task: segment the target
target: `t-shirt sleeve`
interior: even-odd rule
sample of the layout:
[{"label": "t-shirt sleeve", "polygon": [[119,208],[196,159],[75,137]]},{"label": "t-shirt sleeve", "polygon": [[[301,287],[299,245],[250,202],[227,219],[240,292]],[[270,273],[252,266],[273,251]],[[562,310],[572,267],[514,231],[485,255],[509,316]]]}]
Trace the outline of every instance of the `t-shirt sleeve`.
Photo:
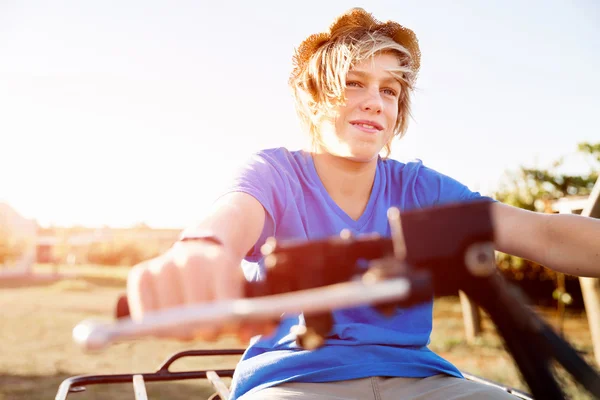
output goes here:
[{"label": "t-shirt sleeve", "polygon": [[276,153],[267,151],[262,151],[252,155],[239,169],[235,175],[231,183],[222,193],[222,195],[234,192],[244,192],[256,198],[261,204],[265,211],[265,223],[261,235],[253,247],[248,253],[245,259],[252,262],[257,262],[261,257],[260,248],[267,238],[274,235],[277,229],[277,221],[279,221],[285,207],[287,194],[286,183],[286,175],[281,172],[282,170],[279,166],[280,162]]},{"label": "t-shirt sleeve", "polygon": [[420,161],[416,167],[418,171],[415,182],[414,189],[419,202],[422,207],[433,206],[481,199],[484,200],[495,201],[494,199],[482,195],[478,192],[470,190],[467,186],[456,180],[433,169],[426,167]]}]

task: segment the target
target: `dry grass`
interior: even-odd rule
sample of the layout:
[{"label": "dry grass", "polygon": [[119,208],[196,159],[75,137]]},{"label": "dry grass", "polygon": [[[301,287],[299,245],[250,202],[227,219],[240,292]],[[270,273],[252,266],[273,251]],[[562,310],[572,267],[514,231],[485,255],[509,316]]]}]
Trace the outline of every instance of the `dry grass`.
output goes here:
[{"label": "dry grass", "polygon": [[[73,270],[81,273],[80,278],[32,283],[15,281],[0,286],[0,308],[3,314],[0,329],[0,400],[33,399],[53,399],[62,380],[72,375],[147,372],[152,372],[167,356],[184,349],[241,347],[239,343],[227,338],[215,343],[196,342],[184,343],[166,340],[143,340],[115,345],[102,353],[90,354],[82,352],[71,340],[71,329],[80,321],[87,318],[111,318],[117,297],[124,289],[125,268],[98,268],[90,266]],[[449,298],[437,301],[434,312],[434,330],[431,347],[465,371],[516,387],[525,388],[511,359],[503,349],[502,344],[488,320],[484,319],[485,333],[476,345],[465,344],[460,307],[456,299]],[[209,384],[203,381],[148,384],[148,394],[151,399],[206,399],[212,391]],[[571,314],[565,327],[567,337],[580,350],[591,353],[591,341],[584,314]],[[68,399],[134,399],[131,385],[90,386],[84,394],[72,394]],[[217,357],[210,360],[183,360],[177,363],[176,370],[207,368],[233,368],[236,358]],[[584,399],[586,395],[568,382],[568,389],[573,398]]]},{"label": "dry grass", "polygon": [[[461,308],[457,298],[444,298],[436,301],[434,309],[434,324],[430,348],[453,363],[463,371],[528,392],[529,391],[521,376],[512,358],[504,348],[503,342],[497,333],[490,319],[483,312],[483,333],[474,344],[467,344],[463,328]],[[584,312],[573,311],[568,313],[564,323],[564,337],[586,360],[589,364],[595,366],[591,337],[586,316]],[[561,368],[557,368],[557,375],[559,379],[567,397],[575,400],[592,398],[585,390],[577,385]],[[557,320],[554,310],[538,308],[537,312],[552,326],[556,326]]]}]

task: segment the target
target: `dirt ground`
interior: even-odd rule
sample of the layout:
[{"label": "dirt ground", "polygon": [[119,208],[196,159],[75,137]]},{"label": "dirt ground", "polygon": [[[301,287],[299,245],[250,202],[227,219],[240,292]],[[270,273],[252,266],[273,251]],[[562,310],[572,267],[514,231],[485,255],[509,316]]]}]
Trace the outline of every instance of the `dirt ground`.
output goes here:
[{"label": "dirt ground", "polygon": [[[71,330],[79,322],[87,318],[108,319],[112,318],[117,296],[124,291],[123,274],[88,275],[84,278],[32,283],[15,281],[0,283],[0,400],[53,399],[62,380],[74,375],[152,372],[170,355],[180,350],[210,348],[239,348],[243,346],[230,337],[215,343],[198,342],[186,343],[167,340],[149,339],[117,344],[100,353],[85,353],[72,342]],[[431,348],[458,366],[461,370],[525,390],[524,386],[511,358],[505,351],[489,320],[484,319],[485,334],[473,346],[465,343],[460,306],[456,298],[436,300]],[[210,384],[202,380],[172,383],[148,383],[148,395],[150,399],[205,399],[213,392]],[[571,313],[565,324],[566,338],[591,361],[591,339],[583,313]],[[134,398],[133,388],[129,383],[103,386],[89,386],[85,393],[72,393],[68,399],[108,399],[117,400]],[[238,357],[216,357],[209,359],[183,359],[174,365],[175,370],[192,370],[202,368],[233,368]],[[565,385],[571,398],[580,399],[590,398],[585,393],[567,381]],[[547,310],[544,315],[551,320],[553,313]]]}]

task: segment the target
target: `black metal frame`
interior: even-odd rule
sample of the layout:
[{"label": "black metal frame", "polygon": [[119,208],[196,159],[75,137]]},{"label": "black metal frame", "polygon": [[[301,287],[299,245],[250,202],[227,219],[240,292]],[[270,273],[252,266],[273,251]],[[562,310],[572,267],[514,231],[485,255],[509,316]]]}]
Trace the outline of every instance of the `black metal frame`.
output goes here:
[{"label": "black metal frame", "polygon": [[[212,371],[222,378],[231,378],[234,373],[235,369],[211,370],[205,370],[178,372],[172,372],[168,369],[176,360],[187,357],[210,356],[221,356],[242,355],[245,350],[241,349],[216,349],[214,350],[190,350],[178,352],[173,354],[166,359],[155,372],[151,373],[114,374],[110,375],[86,375],[71,377],[64,380],[59,387],[55,400],[67,400],[69,394],[83,392],[87,386],[93,385],[114,384],[127,383],[132,384],[135,376],[141,375],[145,382],[155,382],[174,381],[194,379],[208,379],[207,372]],[[493,382],[484,378],[461,371],[464,377],[469,380],[496,387],[521,399],[526,400],[533,400],[530,394],[524,392],[510,387]]]},{"label": "black metal frame", "polygon": [[[397,229],[404,230],[400,252],[397,238],[370,237],[357,239],[347,236],[317,241],[294,243],[270,243],[264,252],[269,265],[265,281],[247,285],[248,297],[269,295],[324,286],[346,281],[365,272],[357,268],[358,260],[379,260],[369,271],[382,279],[393,277],[404,277],[411,283],[410,298],[390,304],[380,304],[375,306],[385,308],[410,305],[430,300],[434,295],[440,296],[462,290],[488,312],[536,399],[553,400],[564,399],[563,394],[552,372],[551,361],[557,361],[592,394],[600,399],[600,376],[579,355],[570,344],[555,333],[543,320],[527,307],[527,301],[518,289],[509,285],[494,268],[485,269],[485,263],[494,262],[486,258],[485,247],[494,240],[494,229],[491,218],[490,203],[479,201],[410,212],[402,215],[402,227]],[[243,354],[240,350],[195,350],[172,355],[155,373],[139,374],[147,381],[162,381],[207,378],[207,371],[169,373],[169,366],[177,359],[188,356]],[[91,384],[133,382],[135,374],[85,376],[69,378],[61,384],[56,399],[63,400],[78,387]],[[327,313],[306,316],[307,333],[326,336],[331,327],[332,317]],[[523,399],[532,399],[530,395],[465,373],[471,379],[499,387]],[[234,370],[215,371],[223,377],[232,377]],[[465,256],[475,248],[475,261],[468,261]]]},{"label": "black metal frame", "polygon": [[[358,260],[379,261],[368,270],[381,279],[402,277],[408,280],[411,286],[409,298],[403,300],[377,306],[384,310],[396,306],[408,306],[462,290],[489,314],[535,398],[547,400],[564,400],[562,391],[553,374],[551,362],[556,361],[592,394],[600,399],[600,375],[561,337],[527,306],[528,302],[520,290],[507,282],[496,269],[493,250],[494,228],[491,212],[491,202],[483,200],[440,206],[403,213],[401,222],[399,212],[395,214],[395,221],[390,218],[392,239],[378,237],[354,238],[350,236],[298,243],[269,243],[264,254],[271,258],[265,280],[259,283],[249,283],[247,289],[248,296],[260,296],[335,284],[366,273],[357,269]],[[306,316],[306,335],[327,336],[332,324],[331,316],[320,313]],[[322,340],[306,340],[307,343],[322,343]]]},{"label": "black metal frame", "polygon": [[232,377],[235,369],[211,370],[188,371],[180,372],[172,372],[168,369],[176,360],[187,357],[208,356],[219,356],[242,355],[245,350],[239,349],[218,349],[216,350],[189,350],[176,353],[167,358],[155,372],[151,373],[143,373],[96,375],[88,375],[76,376],[65,379],[61,384],[55,398],[57,400],[66,400],[70,393],[75,393],[84,391],[86,386],[104,384],[133,383],[134,376],[141,375],[145,382],[173,381],[195,379],[207,379],[207,372],[212,371],[216,372],[221,377]]}]

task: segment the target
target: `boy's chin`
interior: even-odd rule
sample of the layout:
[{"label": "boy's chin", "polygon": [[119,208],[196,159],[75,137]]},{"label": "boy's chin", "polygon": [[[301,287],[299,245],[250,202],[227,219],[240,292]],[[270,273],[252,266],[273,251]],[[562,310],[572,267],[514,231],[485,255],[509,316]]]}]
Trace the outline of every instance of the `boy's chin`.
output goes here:
[{"label": "boy's chin", "polygon": [[353,148],[348,149],[346,158],[350,159],[357,162],[369,162],[377,158],[381,150],[381,149],[377,148],[374,146],[363,146],[365,147]]},{"label": "boy's chin", "polygon": [[324,147],[320,148],[320,152],[324,152],[336,157],[356,162],[361,162],[365,163],[370,162],[377,158],[381,150],[376,146],[338,146],[337,148],[333,147]]},{"label": "boy's chin", "polygon": [[379,153],[377,152],[353,152],[344,157],[344,158],[356,162],[360,162],[365,163],[370,162],[377,158],[377,157]]}]

